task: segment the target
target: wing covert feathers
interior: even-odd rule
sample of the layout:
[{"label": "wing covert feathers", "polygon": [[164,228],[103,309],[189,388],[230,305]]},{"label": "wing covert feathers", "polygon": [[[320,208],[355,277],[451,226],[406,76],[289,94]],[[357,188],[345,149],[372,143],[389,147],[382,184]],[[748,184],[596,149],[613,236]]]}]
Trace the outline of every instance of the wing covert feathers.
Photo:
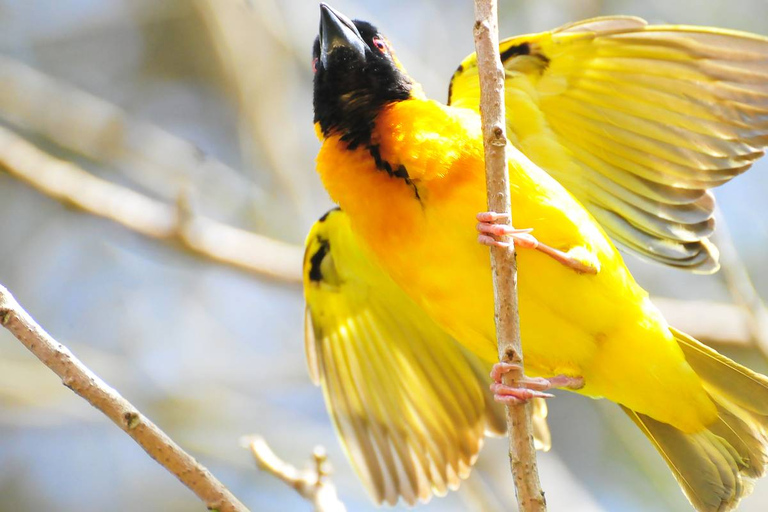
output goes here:
[{"label": "wing covert feathers", "polygon": [[[613,239],[639,255],[673,266],[708,274],[718,269],[718,251],[708,240],[714,229],[714,200],[709,191],[747,170],[768,145],[768,38],[736,31],[677,25],[648,26],[642,19],[629,17],[603,17],[571,24],[549,32],[517,37],[501,42],[500,50],[506,70],[507,119],[511,141],[532,160],[555,177],[585,205]],[[451,81],[449,104],[477,109],[479,98],[475,54],[464,60]]]}]

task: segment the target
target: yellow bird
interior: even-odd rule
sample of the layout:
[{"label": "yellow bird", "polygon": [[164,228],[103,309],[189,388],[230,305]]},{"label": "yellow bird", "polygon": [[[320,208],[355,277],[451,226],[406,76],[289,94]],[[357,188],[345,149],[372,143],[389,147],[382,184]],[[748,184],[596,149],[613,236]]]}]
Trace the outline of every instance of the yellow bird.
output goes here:
[{"label": "yellow bird", "polygon": [[[768,380],[668,326],[643,289],[634,281],[609,236],[629,249],[666,264],[706,273],[717,269],[717,252],[710,240],[714,200],[709,190],[748,168],[768,142],[768,38],[722,29],[681,26],[650,26],[636,17],[609,17],[582,21],[549,32],[506,40],[499,47],[506,74],[510,190],[517,231],[496,223],[494,214],[475,215],[485,209],[484,161],[478,107],[478,85],[474,55],[463,61],[450,83],[449,106],[427,99],[418,84],[406,74],[385,37],[370,23],[350,20],[322,3],[320,33],[314,47],[314,121],[322,143],[316,167],[327,190],[348,219],[348,229],[368,258],[438,326],[483,362],[496,356],[492,285],[488,253],[476,240],[499,245],[498,235],[509,234],[524,246],[518,253],[521,332],[529,377],[517,389],[494,384],[497,400],[506,401],[544,396],[548,387],[567,387],[592,398],[606,398],[620,404],[662,454],[693,506],[700,511],[731,511],[765,471],[768,460]],[[377,372],[379,361],[369,360],[367,373]],[[395,492],[403,493],[404,480],[397,480]],[[387,296],[385,287],[371,292]]]}]

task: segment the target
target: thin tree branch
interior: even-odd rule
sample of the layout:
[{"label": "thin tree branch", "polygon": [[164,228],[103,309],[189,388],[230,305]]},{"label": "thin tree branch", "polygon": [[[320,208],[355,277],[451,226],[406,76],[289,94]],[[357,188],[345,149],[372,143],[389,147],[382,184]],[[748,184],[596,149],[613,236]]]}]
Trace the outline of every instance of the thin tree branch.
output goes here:
[{"label": "thin tree branch", "polygon": [[141,446],[155,460],[173,474],[202,500],[210,510],[217,510],[221,512],[247,512],[247,508],[242,504],[203,466],[183,450],[161,430],[115,390],[109,386],[83,364],[64,346],[55,340],[39,326],[4,287],[0,284],[0,323],[46,366],[61,378],[62,383],[102,412]]},{"label": "thin tree branch", "polygon": [[207,187],[207,196],[215,198],[218,205],[233,206],[266,199],[265,193],[235,170],[219,161],[205,156],[195,145],[149,123],[135,119],[113,104],[6,56],[0,55],[0,117],[16,127],[43,137],[58,146],[97,162],[113,165],[124,172],[129,179],[166,198],[174,198],[180,182],[191,180]]},{"label": "thin tree branch", "polygon": [[54,158],[6,128],[0,127],[0,166],[13,176],[29,184],[43,194],[89,213],[111,220],[145,236],[175,243],[193,254],[263,276],[294,283],[301,282],[302,249],[293,245],[274,240],[206,218],[194,216],[188,206],[187,198],[182,195],[176,208],[94,176],[71,163]]},{"label": "thin tree branch", "polygon": [[324,448],[319,445],[313,452],[313,467],[302,470],[298,470],[278,457],[262,437],[252,437],[244,439],[249,448],[259,468],[272,474],[287,484],[311,504],[315,512],[346,512],[346,507],[338,498],[335,486],[330,478],[331,471],[330,464],[327,460],[327,455]]},{"label": "thin tree branch", "polygon": [[[480,105],[485,153],[486,177],[489,210],[501,213],[511,214],[506,146],[504,94],[504,72],[498,52],[497,0],[475,0],[475,16],[474,35],[480,82]],[[517,298],[517,272],[514,248],[510,243],[510,248],[492,247],[491,253],[494,281],[496,327],[500,361],[521,365],[519,371],[505,375],[505,383],[511,384],[522,375],[523,356],[521,347]],[[546,511],[546,504],[539,480],[531,423],[531,404],[507,405],[507,417],[509,436],[510,464],[514,480],[519,507],[522,512]]]}]

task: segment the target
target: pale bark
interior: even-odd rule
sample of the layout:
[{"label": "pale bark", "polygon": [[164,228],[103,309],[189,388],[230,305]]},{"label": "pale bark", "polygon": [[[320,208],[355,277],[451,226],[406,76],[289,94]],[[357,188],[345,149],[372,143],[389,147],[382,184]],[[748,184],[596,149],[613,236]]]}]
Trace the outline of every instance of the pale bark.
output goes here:
[{"label": "pale bark", "polygon": [[299,470],[281,459],[275,454],[263,438],[259,437],[244,438],[245,443],[250,450],[259,468],[270,473],[294,489],[301,496],[310,503],[314,512],[346,512],[346,506],[339,500],[335,486],[330,478],[331,469],[325,449],[319,446],[313,451],[312,466],[306,469]]},{"label": "pale bark", "polygon": [[[481,93],[480,108],[482,118],[489,211],[509,214],[511,224],[511,211],[506,146],[504,94],[504,72],[498,52],[498,36],[496,0],[475,0],[475,18],[474,33]],[[505,374],[505,383],[511,384],[522,375],[523,354],[521,348],[517,294],[517,272],[514,248],[511,243],[509,248],[491,247],[491,260],[493,269],[496,327],[500,361],[519,364],[521,371]],[[515,485],[519,508],[523,512],[546,510],[546,502],[540,485],[531,422],[531,404],[507,405],[510,463]]]},{"label": "pale bark", "polygon": [[202,500],[209,509],[221,512],[247,512],[247,508],[241,503],[202,465],[186,452],[135,407],[96,375],[72,354],[67,347],[58,342],[42,329],[18,303],[8,290],[0,284],[0,324],[9,331],[48,368],[61,378],[63,384],[93,405],[133,439],[155,460],[173,474]]}]

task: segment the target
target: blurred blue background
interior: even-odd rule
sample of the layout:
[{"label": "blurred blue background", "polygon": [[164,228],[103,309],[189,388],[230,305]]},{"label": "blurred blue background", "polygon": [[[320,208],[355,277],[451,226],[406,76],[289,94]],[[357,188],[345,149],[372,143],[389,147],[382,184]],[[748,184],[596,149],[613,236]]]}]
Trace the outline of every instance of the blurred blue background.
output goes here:
[{"label": "blurred blue background", "polygon": [[[0,0],[0,125],[53,156],[74,162],[94,175],[171,205],[183,193],[198,214],[300,246],[311,223],[331,206],[313,169],[318,145],[312,126],[310,49],[318,27],[318,2],[306,0]],[[249,453],[238,444],[242,434],[261,433],[280,457],[302,467],[316,444],[326,445],[335,469],[334,480],[349,511],[374,510],[340,450],[318,389],[311,385],[304,365],[302,296],[299,285],[260,277],[192,255],[177,246],[141,236],[116,223],[84,213],[37,192],[0,168],[0,279],[43,327],[213,471],[252,510],[308,510],[308,505],[283,483],[256,470]],[[0,511],[180,511],[204,509],[195,497],[110,422],[69,390],[4,330],[0,340]],[[540,456],[543,485],[552,511],[681,511],[690,509],[665,465],[617,407],[560,392],[549,405],[554,451]],[[350,16],[373,21],[391,40],[401,60],[432,98],[445,100],[450,76],[460,60],[473,50],[471,0],[388,1],[337,0],[332,5]],[[653,0],[504,2],[500,1],[501,37],[553,28],[567,22],[603,14],[634,14],[655,22],[713,25],[767,34],[768,2],[761,0],[674,2]],[[759,292],[768,291],[765,263],[768,244],[768,170],[763,159],[750,171],[717,191],[736,248]],[[515,505],[504,440],[489,440],[474,474],[459,492],[432,501],[424,511],[511,510]],[[721,276],[694,276],[629,259],[640,283],[654,294],[672,298],[734,302]],[[768,510],[768,481],[761,481],[741,509],[754,512]],[[739,360],[766,372],[765,360],[756,349],[744,347],[728,352]],[[15,151],[12,145],[0,143],[0,153]]]}]

